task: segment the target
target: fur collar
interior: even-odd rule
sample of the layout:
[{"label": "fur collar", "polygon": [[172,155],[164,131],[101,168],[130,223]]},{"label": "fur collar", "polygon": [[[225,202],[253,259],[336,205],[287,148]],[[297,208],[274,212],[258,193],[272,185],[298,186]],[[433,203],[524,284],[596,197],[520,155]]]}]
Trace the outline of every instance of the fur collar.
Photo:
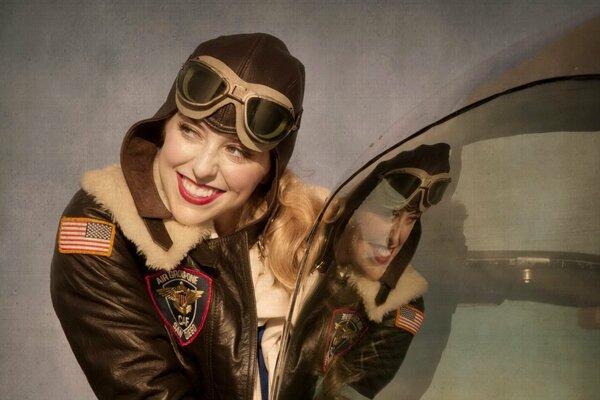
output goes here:
[{"label": "fur collar", "polygon": [[397,283],[395,288],[390,292],[386,302],[378,306],[375,303],[375,299],[380,287],[380,283],[359,275],[351,273],[348,279],[350,283],[356,290],[362,298],[366,313],[371,320],[379,323],[388,312],[398,309],[401,305],[406,304],[415,299],[422,296],[426,292],[428,285],[427,281],[409,264]]},{"label": "fur collar", "polygon": [[[213,226],[185,226],[172,219],[164,221],[167,230],[173,241],[173,246],[167,251],[154,243],[142,219],[139,215],[121,169],[117,164],[104,169],[87,172],[82,178],[81,183],[82,188],[93,197],[98,203],[112,214],[114,220],[119,226],[124,235],[135,244],[139,252],[146,257],[148,268],[161,270],[170,270],[176,267],[190,249],[202,240],[214,234]],[[168,206],[162,188],[157,168],[154,168],[154,178],[163,202]]]}]

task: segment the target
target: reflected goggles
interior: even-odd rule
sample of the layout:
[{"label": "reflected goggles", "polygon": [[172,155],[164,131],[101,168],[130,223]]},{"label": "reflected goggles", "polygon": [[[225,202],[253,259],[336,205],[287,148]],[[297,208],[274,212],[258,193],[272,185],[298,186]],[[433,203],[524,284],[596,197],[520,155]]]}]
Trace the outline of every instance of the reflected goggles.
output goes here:
[{"label": "reflected goggles", "polygon": [[430,207],[440,202],[446,189],[451,181],[451,179],[448,173],[442,173],[434,175],[430,175],[426,171],[416,168],[400,168],[386,173],[383,177],[389,184],[403,199],[396,209],[400,209],[405,207],[415,199],[417,195],[420,195],[419,206],[419,211],[423,212]]},{"label": "reflected goggles", "polygon": [[250,149],[257,151],[267,151],[273,148],[290,133],[298,128],[300,118],[289,99],[277,90],[264,85],[246,82],[224,63],[216,58],[208,56],[200,56],[190,60],[183,66],[178,75],[176,85],[176,102],[178,110],[187,117],[200,120],[210,116],[220,108],[227,104],[234,104],[236,111],[236,131],[242,144]]}]

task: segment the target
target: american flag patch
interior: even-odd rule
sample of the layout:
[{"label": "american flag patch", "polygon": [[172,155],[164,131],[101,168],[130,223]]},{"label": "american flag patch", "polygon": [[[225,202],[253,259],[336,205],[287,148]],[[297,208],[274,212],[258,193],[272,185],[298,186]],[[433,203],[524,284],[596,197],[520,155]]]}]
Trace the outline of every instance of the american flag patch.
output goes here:
[{"label": "american flag patch", "polygon": [[419,330],[424,319],[424,314],[419,310],[415,308],[408,305],[403,305],[398,309],[396,313],[395,324],[396,327],[403,329],[415,335]]},{"label": "american flag patch", "polygon": [[60,253],[89,254],[105,256],[111,256],[115,233],[115,225],[105,221],[87,218],[74,218],[62,217],[60,224],[58,239],[58,249]]}]

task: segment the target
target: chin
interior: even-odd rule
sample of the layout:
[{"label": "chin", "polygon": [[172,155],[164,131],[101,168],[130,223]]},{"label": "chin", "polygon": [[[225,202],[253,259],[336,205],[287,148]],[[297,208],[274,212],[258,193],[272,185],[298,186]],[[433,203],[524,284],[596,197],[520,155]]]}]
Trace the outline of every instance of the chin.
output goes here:
[{"label": "chin", "polygon": [[369,267],[363,268],[363,274],[368,278],[371,280],[375,281],[379,280],[385,271],[385,267],[377,266],[371,266],[373,267]]},{"label": "chin", "polygon": [[172,212],[174,221],[175,220],[179,223],[186,226],[194,226],[203,225],[213,220],[210,215],[200,215],[197,211],[193,210],[183,209],[174,209]]}]

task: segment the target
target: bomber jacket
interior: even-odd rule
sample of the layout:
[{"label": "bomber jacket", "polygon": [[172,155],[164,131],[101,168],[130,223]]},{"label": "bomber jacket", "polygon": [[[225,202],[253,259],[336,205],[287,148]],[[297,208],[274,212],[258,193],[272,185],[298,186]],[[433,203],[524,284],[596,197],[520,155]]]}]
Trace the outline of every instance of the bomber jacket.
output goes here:
[{"label": "bomber jacket", "polygon": [[330,260],[330,265],[323,273],[315,269],[305,283],[308,294],[296,300],[302,307],[294,319],[294,333],[284,357],[284,379],[279,390],[280,398],[285,400],[320,399],[373,398],[392,380],[403,362],[414,336],[418,331],[424,319],[424,302],[422,297],[427,289],[427,281],[409,264],[385,302],[379,306],[375,302],[380,283],[353,272],[351,266],[335,264],[335,260]]},{"label": "bomber jacket", "polygon": [[[158,399],[251,399],[255,396],[257,368],[257,329],[258,321],[254,287],[256,276],[251,267],[251,250],[257,236],[249,228],[224,237],[216,237],[211,226],[188,227],[171,220],[165,221],[166,228],[174,243],[168,252],[154,242],[139,215],[119,167],[113,167],[88,173],[82,179],[82,190],[75,194],[62,216],[51,271],[51,292],[53,304],[72,349],[95,393],[99,398]],[[273,325],[272,342],[283,323],[283,317],[267,319],[266,332]],[[273,365],[276,351],[270,351],[271,359],[267,364]],[[255,255],[252,263],[259,262]],[[283,290],[274,286],[275,292]]]}]

